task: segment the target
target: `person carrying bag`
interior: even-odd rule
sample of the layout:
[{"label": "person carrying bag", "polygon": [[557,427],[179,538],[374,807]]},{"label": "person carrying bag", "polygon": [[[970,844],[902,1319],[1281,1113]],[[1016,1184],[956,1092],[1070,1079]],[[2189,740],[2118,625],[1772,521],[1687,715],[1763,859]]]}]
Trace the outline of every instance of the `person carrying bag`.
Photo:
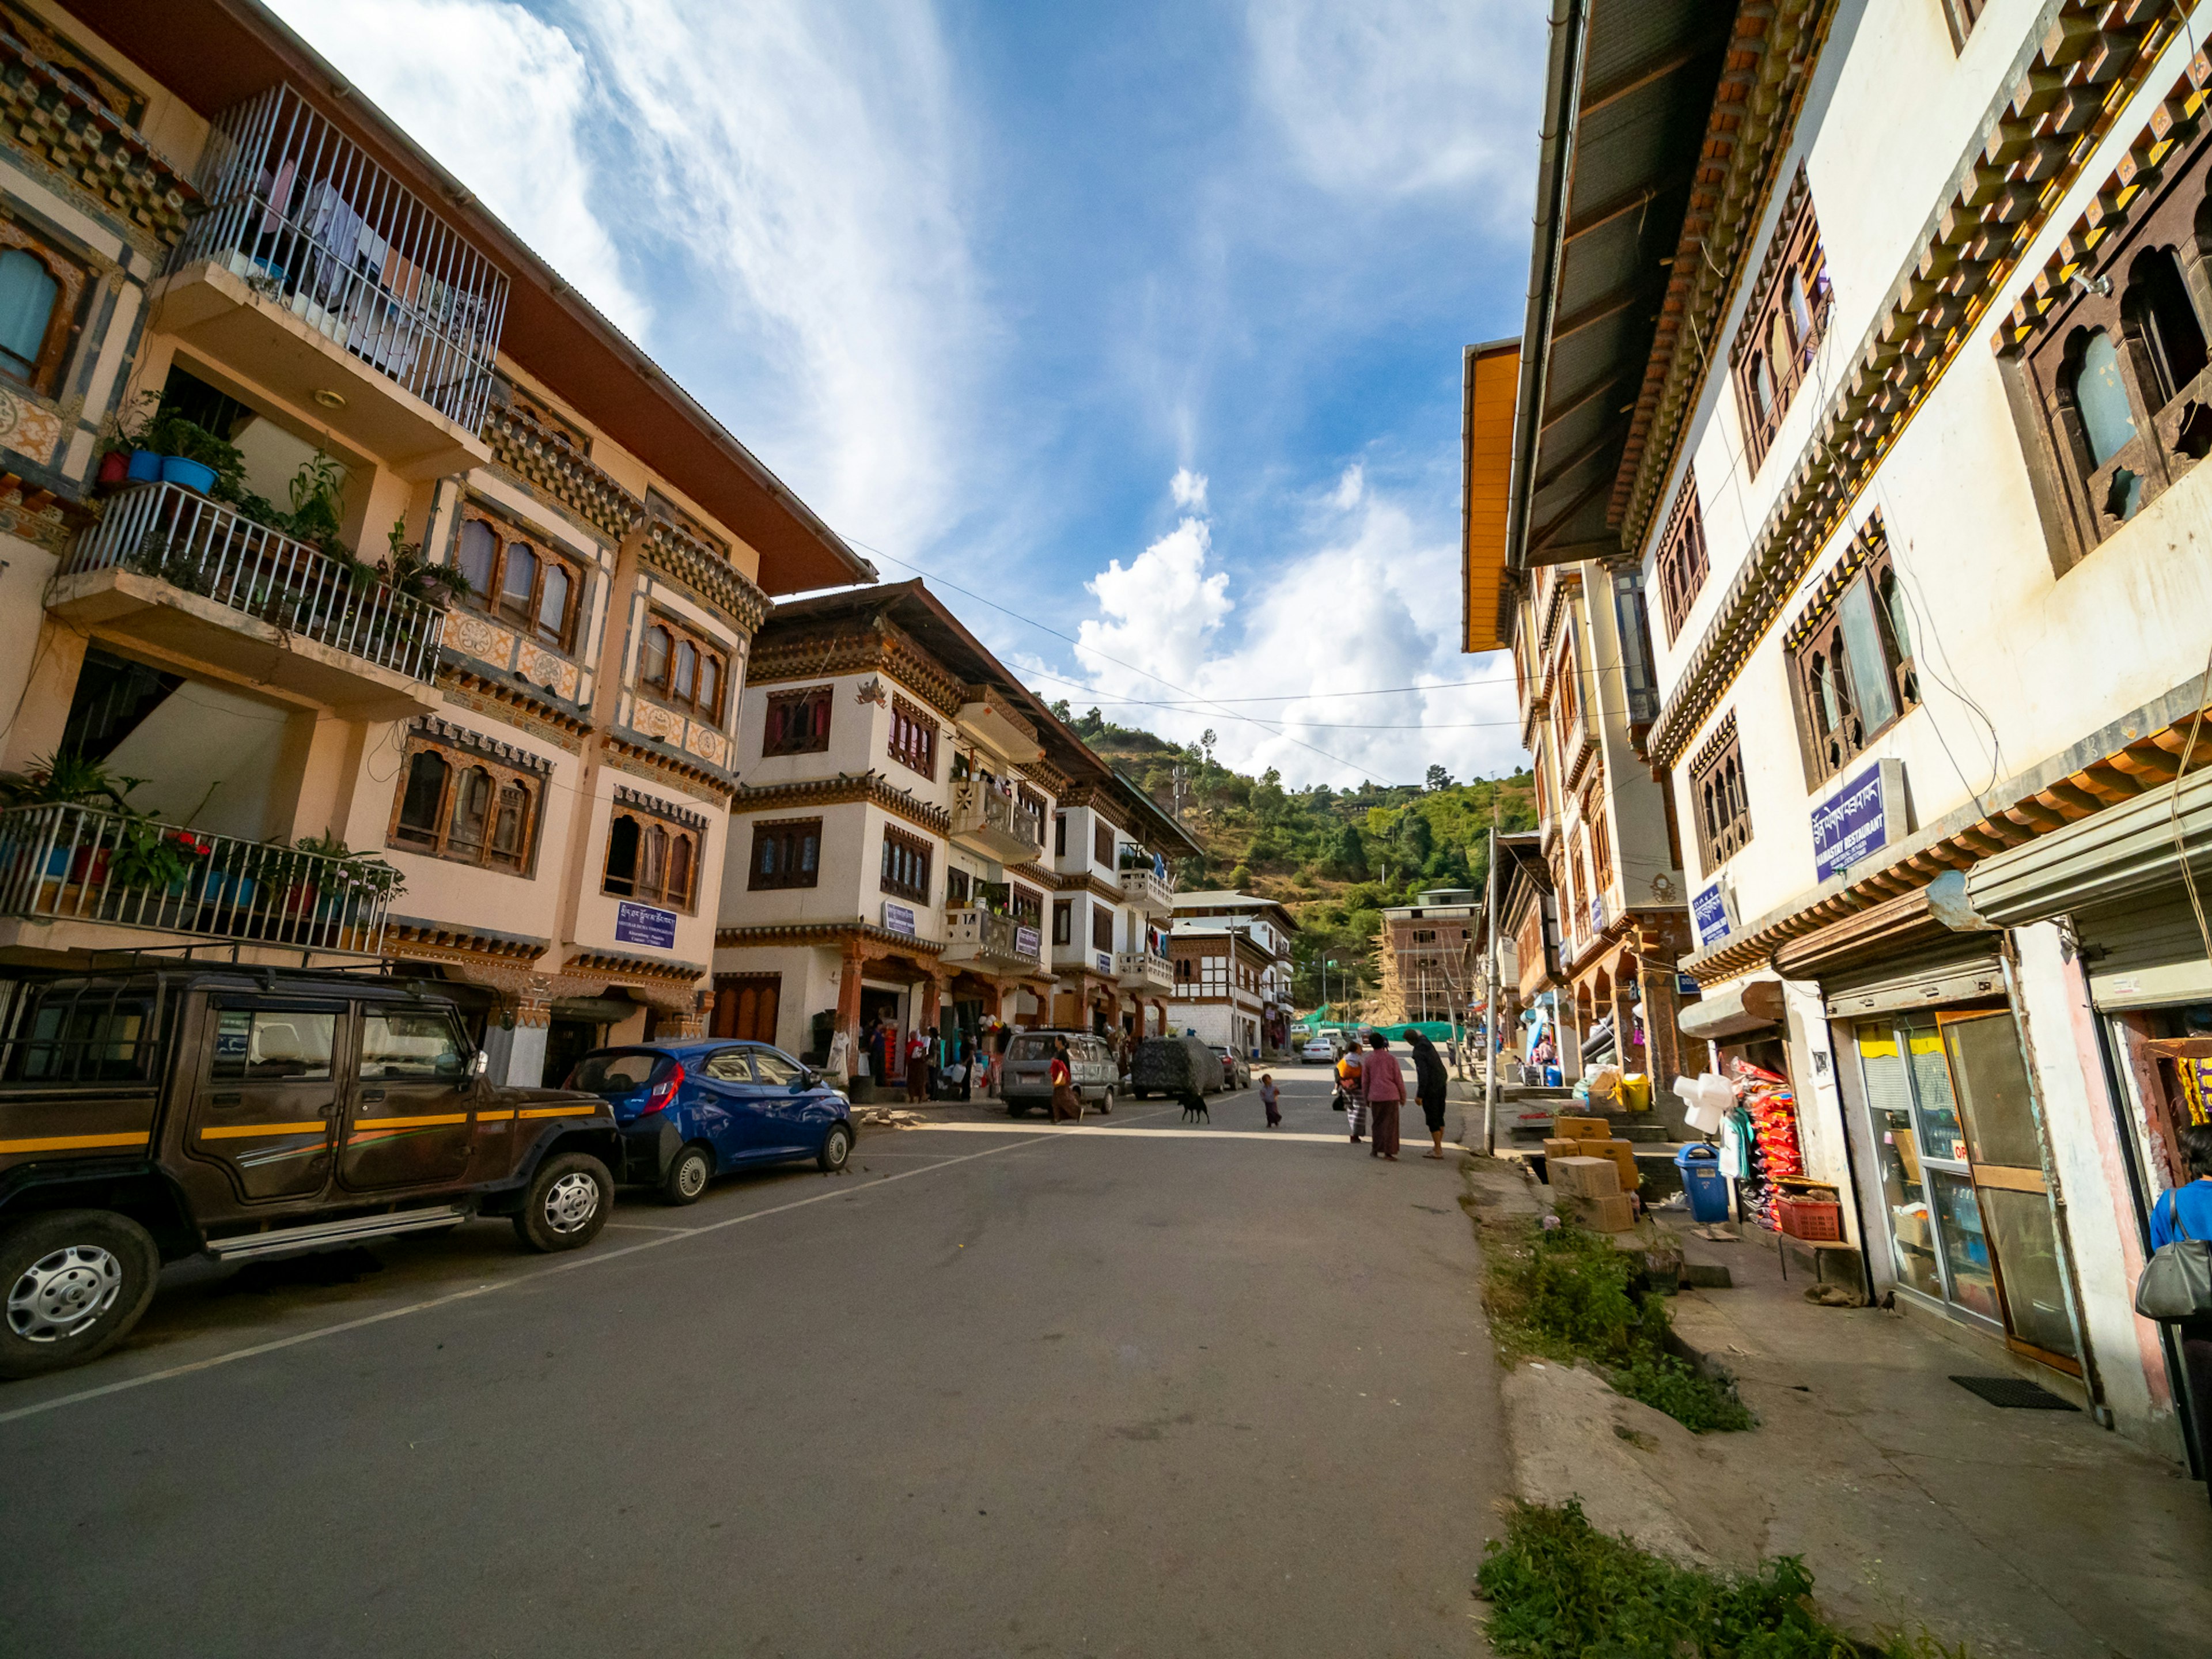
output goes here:
[{"label": "person carrying bag", "polygon": [[2212,1127],[2197,1126],[2182,1131],[2178,1139],[2187,1181],[2165,1193],[2152,1207],[2149,1231],[2153,1253],[2138,1280],[2135,1307],[2141,1317],[2174,1326],[2182,1355],[2185,1390],[2201,1447],[2212,1449]]}]

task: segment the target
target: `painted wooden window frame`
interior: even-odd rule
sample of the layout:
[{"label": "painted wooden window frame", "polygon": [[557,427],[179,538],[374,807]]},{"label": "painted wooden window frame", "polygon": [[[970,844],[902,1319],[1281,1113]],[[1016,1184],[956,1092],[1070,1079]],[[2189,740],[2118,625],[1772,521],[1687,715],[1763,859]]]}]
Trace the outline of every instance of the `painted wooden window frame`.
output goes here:
[{"label": "painted wooden window frame", "polygon": [[[673,908],[689,915],[696,913],[704,838],[694,830],[633,806],[619,805],[611,811],[602,874],[602,894]],[[632,826],[630,875],[619,877],[615,869],[617,850],[622,840],[618,827],[626,823]]]},{"label": "painted wooden window frame", "polygon": [[[765,699],[762,752],[764,757],[827,752],[830,744],[834,686],[825,684],[800,690],[770,692]],[[801,708],[809,710],[807,722],[794,738],[792,711]]]},{"label": "painted wooden window frame", "polygon": [[1731,709],[1691,762],[1690,776],[1700,844],[1703,874],[1710,876],[1751,842],[1753,832],[1736,720]]},{"label": "painted wooden window frame", "polygon": [[891,699],[890,732],[886,753],[908,769],[933,782],[936,778],[935,768],[939,732],[938,722],[918,705],[895,693]]},{"label": "painted wooden window frame", "polygon": [[892,896],[927,904],[932,893],[934,848],[927,839],[887,824],[884,830],[879,864],[879,891]]},{"label": "painted wooden window frame", "polygon": [[[758,820],[752,823],[747,864],[749,891],[797,890],[818,887],[821,872],[823,818],[807,818]],[[780,868],[764,875],[762,866],[764,845],[776,844],[787,853]],[[811,867],[801,855],[811,840],[812,853]]]},{"label": "painted wooden window frame", "polygon": [[[1730,352],[1731,374],[1750,467],[1754,473],[1761,465],[1823,339],[1833,306],[1817,216],[1804,171],[1801,166],[1768,244],[1769,252]],[[1778,337],[1788,346],[1787,361],[1778,366],[1773,361]]]},{"label": "painted wooden window frame", "polygon": [[[530,878],[534,877],[548,780],[542,775],[507,765],[484,755],[421,734],[409,737],[399,760],[398,780],[387,825],[386,845],[388,848]],[[479,842],[456,840],[463,780],[479,770],[487,777],[489,793]],[[420,756],[433,757],[445,768],[430,824],[410,823],[407,817]],[[511,802],[510,791],[521,794],[515,821],[517,845],[503,851],[495,845]]]}]

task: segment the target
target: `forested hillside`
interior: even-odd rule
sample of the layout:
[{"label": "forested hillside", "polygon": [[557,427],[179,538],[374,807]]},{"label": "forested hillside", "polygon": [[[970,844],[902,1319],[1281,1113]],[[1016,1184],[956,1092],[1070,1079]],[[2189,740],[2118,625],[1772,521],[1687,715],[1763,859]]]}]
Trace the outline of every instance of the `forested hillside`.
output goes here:
[{"label": "forested hillside", "polygon": [[1455,782],[1443,763],[1431,764],[1425,787],[1364,785],[1356,790],[1285,789],[1273,769],[1257,778],[1227,769],[1213,757],[1212,732],[1188,747],[1105,720],[1096,708],[1077,716],[1063,701],[1054,709],[1097,752],[1120,768],[1164,806],[1173,806],[1180,765],[1186,823],[1206,853],[1177,870],[1182,888],[1232,887],[1285,902],[1299,922],[1296,1000],[1302,1009],[1321,1001],[1321,961],[1330,957],[1329,986],[1333,997],[1348,962],[1366,989],[1376,982],[1375,951],[1383,907],[1407,902],[1415,891],[1437,887],[1480,888],[1487,876],[1487,835],[1494,818],[1501,831],[1532,828],[1535,822],[1531,775],[1525,769],[1503,778]]}]

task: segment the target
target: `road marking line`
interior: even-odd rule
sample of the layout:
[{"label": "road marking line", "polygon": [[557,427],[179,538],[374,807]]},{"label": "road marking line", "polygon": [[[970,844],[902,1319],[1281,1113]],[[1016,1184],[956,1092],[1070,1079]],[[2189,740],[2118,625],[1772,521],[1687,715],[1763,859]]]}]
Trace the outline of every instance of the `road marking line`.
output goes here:
[{"label": "road marking line", "polygon": [[1144,1129],[1126,1126],[1091,1123],[1060,1125],[1036,1125],[961,1122],[925,1124],[919,1132],[944,1132],[1033,1135],[1124,1136],[1223,1139],[1260,1141],[1349,1144],[1349,1135],[1256,1130],[1159,1128]]},{"label": "road marking line", "polygon": [[0,1425],[278,1351],[488,1295],[516,1285],[531,1284],[555,1274],[581,1269],[831,1200],[857,1196],[896,1182],[1014,1150],[1009,1145],[946,1158],[918,1170],[886,1175],[848,1188],[842,1183],[812,1196],[695,1227],[671,1232],[615,1250],[574,1256],[532,1272],[211,1357],[0,1413]]}]

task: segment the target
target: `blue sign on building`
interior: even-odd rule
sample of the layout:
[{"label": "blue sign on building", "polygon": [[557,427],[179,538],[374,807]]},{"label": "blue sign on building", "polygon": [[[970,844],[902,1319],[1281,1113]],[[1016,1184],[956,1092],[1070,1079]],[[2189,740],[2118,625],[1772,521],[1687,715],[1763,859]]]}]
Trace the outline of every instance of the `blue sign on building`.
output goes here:
[{"label": "blue sign on building", "polygon": [[1692,916],[1700,946],[1710,945],[1729,936],[1730,928],[1727,903],[1721,882],[1717,881],[1694,895],[1692,901]]},{"label": "blue sign on building", "polygon": [[1813,811],[1811,821],[1816,861],[1816,881],[1823,882],[1868,857],[1905,832],[1901,762],[1881,760],[1847,781],[1838,792]]},{"label": "blue sign on building", "polygon": [[677,916],[674,912],[633,902],[618,902],[614,935],[617,941],[665,950],[675,948]]},{"label": "blue sign on building", "polygon": [[882,926],[885,931],[910,938],[918,936],[915,914],[910,907],[886,900],[882,902]]}]

